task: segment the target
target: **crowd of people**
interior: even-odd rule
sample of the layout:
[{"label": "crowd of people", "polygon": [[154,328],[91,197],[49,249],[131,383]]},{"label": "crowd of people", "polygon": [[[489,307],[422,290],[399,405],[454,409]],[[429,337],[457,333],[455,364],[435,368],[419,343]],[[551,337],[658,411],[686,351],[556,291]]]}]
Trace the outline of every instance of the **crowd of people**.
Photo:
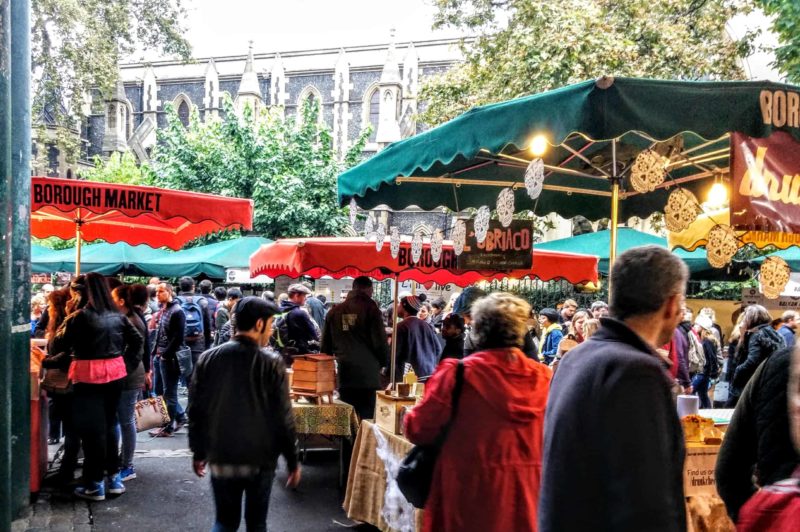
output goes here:
[{"label": "crowd of people", "polygon": [[[792,362],[797,315],[789,310],[777,321],[759,304],[745,307],[727,340],[710,307],[692,313],[683,297],[688,273],[682,262],[664,249],[648,246],[622,253],[612,269],[610,303],[596,301],[583,310],[573,299],[537,312],[519,297],[469,287],[447,301],[409,294],[399,297],[399,306],[382,311],[373,298],[372,280],[358,276],[344,300],[333,306],[303,283],[291,285],[286,293],[244,297],[238,288],[225,289],[182,277],[175,288],[156,278],[147,285],[129,285],[95,274],[79,276],[63,289],[44,286],[46,307],[34,296],[31,315],[32,335],[47,338],[46,383],[51,391],[51,443],[64,436],[64,453],[57,479],[64,487],[73,483],[80,448],[86,459],[74,495],[94,501],[125,492],[124,482],[137,478],[133,460],[136,442],[135,404],[145,396],[164,396],[170,422],[150,432],[153,437],[171,437],[187,423],[196,475],[211,473],[218,530],[235,530],[241,518],[241,498],[246,493],[245,519],[250,530],[264,524],[278,456],[287,460],[290,487],[301,481],[286,370],[295,355],[320,352],[336,356],[338,396],[362,418],[373,418],[377,391],[410,372],[427,385],[424,400],[405,416],[405,435],[414,444],[429,445],[448,427],[424,515],[424,530],[685,530],[686,520],[683,485],[684,439],[674,400],[678,394],[695,394],[703,409],[719,403],[736,409],[717,464],[717,486],[732,519],[751,524],[782,517],[775,509],[785,491],[767,489],[797,474],[799,441],[790,440],[791,422],[800,441],[800,356]],[[727,384],[728,398],[712,401],[708,390]],[[180,386],[188,386],[188,408],[184,410],[179,399]],[[396,343],[396,366],[390,368],[391,343]]]}]

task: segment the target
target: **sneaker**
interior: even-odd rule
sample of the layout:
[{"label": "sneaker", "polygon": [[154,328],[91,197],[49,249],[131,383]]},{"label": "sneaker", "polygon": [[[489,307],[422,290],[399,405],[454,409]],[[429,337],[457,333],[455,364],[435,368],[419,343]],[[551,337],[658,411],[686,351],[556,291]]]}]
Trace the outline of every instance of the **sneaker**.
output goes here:
[{"label": "sneaker", "polygon": [[137,474],[133,465],[125,467],[120,471],[119,475],[121,481],[125,482],[137,478]]},{"label": "sneaker", "polygon": [[107,477],[108,485],[108,490],[107,490],[109,494],[119,495],[125,493],[126,489],[121,479],[121,475],[118,473],[114,475]]},{"label": "sneaker", "polygon": [[76,487],[73,493],[76,497],[92,501],[101,501],[105,500],[105,487],[103,482],[88,482],[83,485]]},{"label": "sneaker", "polygon": [[187,425],[188,421],[185,417],[184,419],[178,420],[175,423],[175,427],[173,431],[173,432],[177,432],[178,431],[186,425]]}]

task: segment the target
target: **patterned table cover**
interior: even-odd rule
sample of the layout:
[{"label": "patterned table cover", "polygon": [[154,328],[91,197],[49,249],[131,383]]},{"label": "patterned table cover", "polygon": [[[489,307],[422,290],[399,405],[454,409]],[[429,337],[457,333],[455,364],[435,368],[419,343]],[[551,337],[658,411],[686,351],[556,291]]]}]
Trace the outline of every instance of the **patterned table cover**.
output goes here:
[{"label": "patterned table cover", "polygon": [[352,406],[336,399],[333,403],[320,405],[302,402],[293,402],[293,411],[295,418],[296,433],[308,435],[313,434],[351,438],[357,433],[359,424],[357,417]]}]

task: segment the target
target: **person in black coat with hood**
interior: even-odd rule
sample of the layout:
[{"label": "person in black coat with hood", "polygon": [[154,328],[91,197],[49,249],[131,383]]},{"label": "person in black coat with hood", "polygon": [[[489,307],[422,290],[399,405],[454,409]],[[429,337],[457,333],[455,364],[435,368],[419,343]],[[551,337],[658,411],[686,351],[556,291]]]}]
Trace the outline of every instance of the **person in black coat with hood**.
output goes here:
[{"label": "person in black coat with hood", "polygon": [[745,332],[737,348],[734,360],[734,367],[731,374],[730,395],[726,407],[731,408],[735,407],[745,387],[761,363],[774,353],[785,346],[783,338],[771,326],[772,319],[768,311],[761,305],[750,305],[745,311],[742,325]]}]

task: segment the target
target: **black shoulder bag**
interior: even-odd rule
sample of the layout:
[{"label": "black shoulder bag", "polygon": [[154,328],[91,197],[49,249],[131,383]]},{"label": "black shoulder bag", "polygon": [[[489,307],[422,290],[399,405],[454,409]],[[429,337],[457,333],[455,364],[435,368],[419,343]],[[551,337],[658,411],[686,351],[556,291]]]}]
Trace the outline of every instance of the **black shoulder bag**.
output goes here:
[{"label": "black shoulder bag", "polygon": [[396,479],[399,488],[407,500],[416,508],[424,508],[428,496],[437,459],[457,413],[459,401],[464,380],[464,366],[463,361],[459,360],[456,372],[456,378],[453,390],[451,414],[450,418],[432,445],[419,445],[413,447],[406,456],[400,466]]}]

